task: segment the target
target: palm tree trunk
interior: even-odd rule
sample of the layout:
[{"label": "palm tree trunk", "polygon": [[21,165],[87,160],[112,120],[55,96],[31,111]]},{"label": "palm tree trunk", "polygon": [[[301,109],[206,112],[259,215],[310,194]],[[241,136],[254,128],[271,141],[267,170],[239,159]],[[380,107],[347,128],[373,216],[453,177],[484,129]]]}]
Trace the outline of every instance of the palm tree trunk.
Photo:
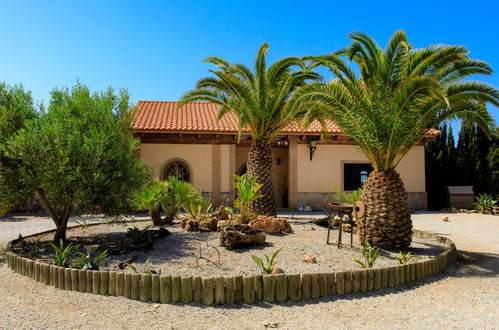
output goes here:
[{"label": "palm tree trunk", "polygon": [[162,219],[161,217],[160,210],[157,208],[156,208],[149,210],[149,212],[150,215],[154,226],[160,226],[164,224]]},{"label": "palm tree trunk", "polygon": [[409,247],[412,240],[412,228],[411,213],[408,205],[407,194],[403,182],[398,173],[394,170],[388,171],[372,171],[364,185],[362,199],[366,206],[366,217],[359,225],[360,235],[372,245],[388,250],[398,251]]},{"label": "palm tree trunk", "polygon": [[269,143],[265,141],[253,141],[248,156],[248,177],[257,177],[257,182],[263,185],[259,192],[263,197],[257,199],[250,204],[250,212],[260,215],[265,215],[276,216],[276,205],[275,201],[272,181],[273,167],[273,160],[271,147]]}]

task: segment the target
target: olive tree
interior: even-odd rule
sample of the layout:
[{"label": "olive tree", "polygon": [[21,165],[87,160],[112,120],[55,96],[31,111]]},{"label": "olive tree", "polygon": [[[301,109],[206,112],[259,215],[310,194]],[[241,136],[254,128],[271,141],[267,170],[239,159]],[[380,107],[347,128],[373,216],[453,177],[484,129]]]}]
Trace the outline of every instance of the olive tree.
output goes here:
[{"label": "olive tree", "polygon": [[42,206],[53,220],[56,226],[55,240],[65,239],[68,220],[73,213],[94,213],[112,215],[120,214],[127,209],[132,193],[145,182],[146,176],[140,161],[135,155],[139,142],[134,138],[130,128],[131,119],[128,93],[122,89],[117,96],[111,88],[105,91],[93,93],[85,86],[79,83],[72,88],[54,89],[51,94],[51,98],[47,111],[36,120],[29,121],[7,145],[7,156],[20,161],[19,178],[21,182],[35,192]]},{"label": "olive tree", "polygon": [[37,118],[38,112],[34,103],[30,92],[26,91],[21,85],[9,86],[4,83],[0,83],[0,216],[1,216],[31,195],[26,186],[19,181],[19,171],[20,161],[7,157],[5,152],[8,141],[13,138],[18,131],[24,127],[27,121]]}]

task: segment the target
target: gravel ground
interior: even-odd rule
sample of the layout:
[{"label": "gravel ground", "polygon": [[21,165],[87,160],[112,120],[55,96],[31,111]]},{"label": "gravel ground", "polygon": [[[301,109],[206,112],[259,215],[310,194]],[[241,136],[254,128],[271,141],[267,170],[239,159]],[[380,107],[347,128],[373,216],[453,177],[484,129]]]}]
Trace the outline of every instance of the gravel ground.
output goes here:
[{"label": "gravel ground", "polygon": [[[347,248],[338,249],[335,243],[338,235],[338,229],[331,230],[330,244],[326,246],[327,228],[318,226],[309,219],[294,219],[288,219],[293,229],[292,234],[266,235],[266,245],[229,251],[220,246],[220,232],[205,233],[183,231],[178,224],[166,227],[172,234],[155,242],[153,251],[123,251],[123,253],[108,256],[101,266],[101,270],[119,270],[118,264],[132,257],[139,257],[133,264],[139,270],[148,269],[163,274],[212,276],[221,275],[230,276],[259,274],[259,270],[250,256],[257,255],[263,259],[265,254],[271,256],[280,247],[281,251],[276,259],[279,267],[289,274],[300,273],[324,273],[357,268],[358,264],[354,262],[353,257],[362,260],[362,255],[359,247],[350,249],[350,233],[343,233],[343,242]],[[93,226],[68,230],[67,239],[76,242],[88,242],[88,238],[97,237],[101,242],[121,244],[126,238],[126,230],[133,227],[146,228],[150,221],[125,225],[118,224]],[[414,237],[410,252],[420,260],[443,253],[446,249],[439,241]],[[374,266],[384,267],[398,264],[398,253],[390,253],[383,251]],[[53,250],[49,248],[43,251],[41,258],[51,263],[53,255]],[[195,265],[200,243],[202,256],[212,261],[201,260]],[[316,263],[308,263],[303,260],[307,255],[316,258]],[[52,241],[53,234],[42,235],[42,241]],[[220,263],[218,267],[214,262],[218,262],[218,252],[220,256]],[[134,272],[129,267],[124,272]],[[355,235],[352,241],[357,242]]]},{"label": "gravel ground", "polygon": [[[225,329],[304,328],[310,329],[343,328],[499,328],[499,283],[498,279],[499,263],[499,217],[471,214],[454,214],[426,213],[413,215],[414,228],[434,232],[453,239],[460,251],[458,262],[442,274],[424,280],[416,284],[409,284],[386,291],[315,300],[307,303],[287,303],[270,305],[263,303],[250,306],[240,305],[229,307],[207,307],[195,304],[189,305],[143,303],[119,297],[100,296],[59,290],[34,282],[22,276],[16,275],[6,268],[4,258],[0,259],[0,328],[159,328],[184,329],[196,328]],[[25,217],[20,222],[15,219],[0,219],[0,246],[22,233],[23,235],[52,228],[53,224],[48,219]],[[449,223],[439,220],[445,215],[449,217]]]}]

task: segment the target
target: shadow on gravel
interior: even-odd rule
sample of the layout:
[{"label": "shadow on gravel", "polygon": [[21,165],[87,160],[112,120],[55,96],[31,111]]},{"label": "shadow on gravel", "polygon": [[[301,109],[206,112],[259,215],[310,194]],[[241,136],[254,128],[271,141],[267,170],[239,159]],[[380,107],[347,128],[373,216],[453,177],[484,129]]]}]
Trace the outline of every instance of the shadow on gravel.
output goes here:
[{"label": "shadow on gravel", "polygon": [[455,277],[494,277],[499,275],[499,255],[491,253],[474,252],[458,250],[458,260],[455,271],[453,275]]}]

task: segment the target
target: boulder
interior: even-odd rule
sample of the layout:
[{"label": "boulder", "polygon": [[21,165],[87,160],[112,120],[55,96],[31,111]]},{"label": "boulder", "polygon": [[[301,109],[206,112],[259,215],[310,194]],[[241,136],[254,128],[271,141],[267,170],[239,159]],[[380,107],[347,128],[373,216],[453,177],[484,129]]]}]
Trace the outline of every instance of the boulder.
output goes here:
[{"label": "boulder", "polygon": [[218,221],[223,220],[229,220],[229,214],[225,207],[222,204],[212,215],[212,217],[216,217]]},{"label": "boulder", "polygon": [[249,225],[241,224],[233,224],[225,227],[221,230],[220,239],[220,244],[224,247],[229,250],[236,248],[265,244],[266,234],[260,230],[253,229]]},{"label": "boulder", "polygon": [[202,232],[209,232],[217,230],[217,225],[218,221],[216,217],[210,217],[212,218],[205,217],[199,218],[201,219],[195,218],[185,218],[181,220],[181,227],[185,230],[191,232],[199,231]]},{"label": "boulder", "polygon": [[268,234],[287,233],[292,232],[292,228],[287,220],[269,216],[264,216],[260,215],[255,218],[249,222],[249,226],[254,229],[261,230]]}]

